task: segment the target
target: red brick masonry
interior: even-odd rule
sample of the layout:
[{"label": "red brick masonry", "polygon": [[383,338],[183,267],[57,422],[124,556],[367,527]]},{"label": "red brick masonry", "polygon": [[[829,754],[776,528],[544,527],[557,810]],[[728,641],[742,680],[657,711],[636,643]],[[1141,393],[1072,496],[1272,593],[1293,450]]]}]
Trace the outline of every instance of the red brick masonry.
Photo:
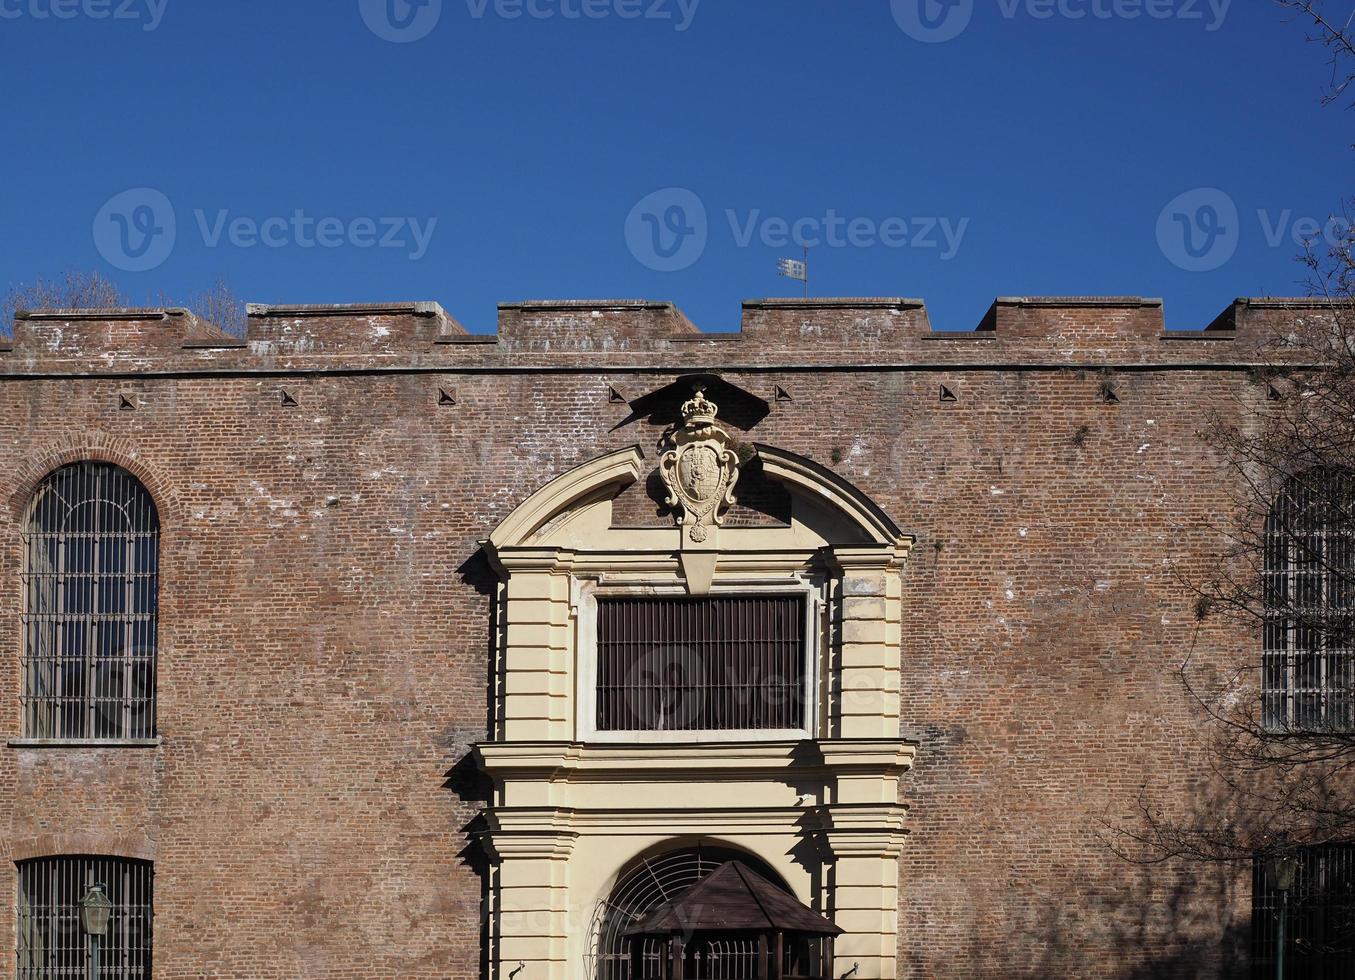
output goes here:
[{"label": "red brick masonry", "polygon": [[[17,858],[94,851],[155,859],[157,978],[478,979],[482,883],[468,831],[484,799],[462,760],[486,731],[491,578],[477,543],[530,492],[564,470],[619,446],[654,447],[660,431],[609,396],[634,400],[691,371],[713,372],[772,404],[748,438],[812,457],[864,489],[918,542],[905,574],[902,734],[921,742],[901,884],[900,977],[1212,976],[1246,932],[1249,886],[1226,875],[1142,873],[1113,859],[1095,837],[1099,819],[1127,820],[1144,784],[1186,808],[1194,803],[1195,723],[1171,672],[1188,648],[1224,663],[1252,640],[1200,626],[1170,567],[1206,568],[1221,544],[1206,528],[1226,501],[1218,467],[1198,437],[1210,409],[1265,397],[1251,345],[1273,327],[1322,313],[1306,301],[1240,300],[1204,332],[1165,332],[1160,302],[1133,298],[1000,299],[976,332],[933,332],[920,300],[769,300],[745,304],[741,333],[701,334],[670,304],[618,301],[506,304],[495,336],[473,336],[433,303],[369,307],[251,307],[247,339],[238,342],[182,311],[34,314],[17,322],[12,349],[0,350],[0,656],[10,709],[0,713],[0,894],[12,906]],[[30,491],[51,468],[82,457],[110,460],[136,473],[156,498],[163,526],[158,745],[112,748],[38,748],[19,745],[21,519]],[[0,912],[0,963],[13,962],[14,914]]]}]

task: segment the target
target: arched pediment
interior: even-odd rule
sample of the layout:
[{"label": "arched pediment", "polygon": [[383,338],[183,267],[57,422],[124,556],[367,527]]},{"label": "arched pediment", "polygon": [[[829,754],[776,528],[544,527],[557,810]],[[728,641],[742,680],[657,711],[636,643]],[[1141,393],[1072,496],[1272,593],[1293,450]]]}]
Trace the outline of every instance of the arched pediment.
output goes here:
[{"label": "arched pediment", "polygon": [[906,546],[910,540],[887,513],[857,487],[821,465],[803,456],[762,444],[755,444],[766,475],[784,484],[791,492],[808,498],[847,520],[865,536],[866,542],[886,546]]},{"label": "arched pediment", "polygon": [[[794,529],[732,527],[723,531],[722,545],[726,547],[750,535],[764,536],[797,532],[798,543],[869,545],[906,550],[911,540],[884,510],[856,486],[825,467],[801,455],[759,443],[754,447],[766,477],[784,486],[793,500],[796,519]],[[647,463],[639,447],[632,446],[603,455],[557,477],[528,496],[492,533],[488,542],[497,550],[530,544],[544,544],[549,532],[579,515],[591,512],[591,517],[579,517],[586,537],[593,541],[610,523],[610,501],[626,487],[644,478]],[[655,527],[644,533],[665,536],[663,527]],[[635,541],[634,528],[628,532]]]},{"label": "arched pediment", "polygon": [[601,456],[568,471],[541,487],[515,508],[490,536],[489,543],[497,549],[524,544],[529,538],[547,524],[580,503],[594,499],[603,492],[617,490],[641,478],[644,458],[638,446],[633,446]]}]

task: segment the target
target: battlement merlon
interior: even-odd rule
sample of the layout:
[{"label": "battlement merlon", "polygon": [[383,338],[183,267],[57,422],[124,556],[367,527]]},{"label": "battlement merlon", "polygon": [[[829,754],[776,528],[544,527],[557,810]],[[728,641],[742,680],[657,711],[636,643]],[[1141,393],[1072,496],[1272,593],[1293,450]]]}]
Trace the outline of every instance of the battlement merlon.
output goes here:
[{"label": "battlement merlon", "polygon": [[12,344],[0,343],[0,374],[39,373],[292,370],[473,369],[690,368],[862,367],[1067,366],[1139,366],[1255,362],[1265,341],[1305,325],[1336,320],[1344,306],[1317,298],[1236,299],[1203,330],[1166,330],[1161,299],[1129,296],[998,297],[974,330],[934,330],[923,300],[899,297],[754,299],[743,302],[738,331],[708,332],[698,329],[673,303],[630,299],[521,301],[500,305],[496,333],[472,334],[435,302],[319,305],[248,304],[244,337],[237,337],[183,309],[39,310],[17,314]]}]

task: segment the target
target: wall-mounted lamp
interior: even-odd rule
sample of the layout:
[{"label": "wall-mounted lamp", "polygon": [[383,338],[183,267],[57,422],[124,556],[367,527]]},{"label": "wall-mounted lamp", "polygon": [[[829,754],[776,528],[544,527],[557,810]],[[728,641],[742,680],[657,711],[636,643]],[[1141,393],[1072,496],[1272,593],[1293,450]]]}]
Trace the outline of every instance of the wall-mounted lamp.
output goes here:
[{"label": "wall-mounted lamp", "polygon": [[93,884],[80,902],[80,921],[83,929],[90,937],[91,949],[88,967],[89,980],[95,980],[99,975],[99,949],[101,939],[107,934],[112,907],[112,903],[101,884]]}]

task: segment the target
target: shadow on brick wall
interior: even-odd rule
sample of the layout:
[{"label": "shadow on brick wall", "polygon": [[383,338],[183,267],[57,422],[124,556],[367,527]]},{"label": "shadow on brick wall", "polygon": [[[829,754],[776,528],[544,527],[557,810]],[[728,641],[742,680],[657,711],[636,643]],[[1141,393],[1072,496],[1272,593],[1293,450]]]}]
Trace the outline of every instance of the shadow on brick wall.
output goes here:
[{"label": "shadow on brick wall", "polygon": [[675,381],[629,402],[631,413],[611,430],[616,432],[637,421],[643,420],[650,425],[667,429],[679,426],[682,422],[681,405],[692,398],[698,387],[704,390],[706,397],[717,405],[719,422],[748,432],[770,414],[770,404],[764,399],[714,374],[694,374],[681,376]]},{"label": "shadow on brick wall", "polygon": [[1237,868],[1223,865],[1185,870],[1162,867],[1128,869],[1116,884],[1086,882],[1076,887],[1079,894],[1042,907],[1037,891],[1032,890],[1024,914],[1005,912],[1006,923],[984,922],[989,929],[1002,924],[1006,935],[976,938],[956,958],[953,970],[933,951],[904,951],[904,976],[946,978],[1002,978],[1006,980],[1052,980],[1056,978],[1101,978],[1115,980],[1247,980],[1251,977],[1247,954],[1250,937],[1250,924],[1222,921],[1228,909],[1236,908]]}]

